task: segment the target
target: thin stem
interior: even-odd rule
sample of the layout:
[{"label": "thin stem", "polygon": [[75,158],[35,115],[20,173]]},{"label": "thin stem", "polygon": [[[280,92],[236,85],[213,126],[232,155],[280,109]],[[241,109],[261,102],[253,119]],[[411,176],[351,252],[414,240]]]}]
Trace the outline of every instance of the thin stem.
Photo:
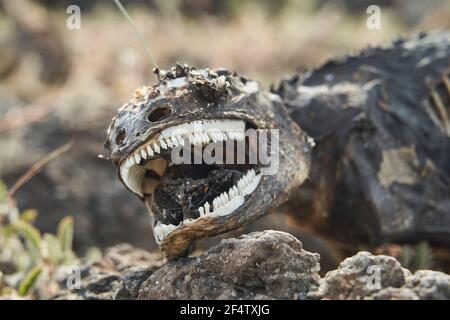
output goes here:
[{"label": "thin stem", "polygon": [[139,32],[136,25],[135,24],[131,17],[123,6],[119,0],[114,0],[114,1],[118,7],[121,12],[125,17],[128,21],[132,27],[141,44],[146,52],[146,53],[152,62],[155,68],[158,68],[158,65],[151,51],[147,45],[146,45],[145,41],[142,36]]}]

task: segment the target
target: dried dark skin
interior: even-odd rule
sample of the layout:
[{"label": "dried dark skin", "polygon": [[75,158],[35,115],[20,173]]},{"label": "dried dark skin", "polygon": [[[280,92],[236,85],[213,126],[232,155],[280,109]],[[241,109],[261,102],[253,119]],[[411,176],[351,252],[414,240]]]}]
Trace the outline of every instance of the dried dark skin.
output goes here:
[{"label": "dried dark skin", "polygon": [[[269,93],[259,89],[251,94],[242,93],[244,84],[252,81],[226,71],[218,71],[206,78],[192,76],[187,69],[179,66],[171,72],[161,75],[161,82],[148,91],[151,96],[143,96],[130,102],[114,120],[106,144],[116,165],[140,143],[136,136],[150,128],[156,132],[165,126],[194,119],[217,118],[226,114],[249,121],[259,128],[279,128],[282,135],[280,141],[281,169],[276,176],[265,177],[254,198],[246,202],[239,212],[225,221],[208,223],[199,227],[178,229],[161,244],[168,257],[177,257],[187,252],[187,248],[194,239],[217,234],[244,225],[279,206],[288,198],[286,206],[298,220],[309,224],[319,233],[349,243],[413,242],[423,240],[446,244],[450,243],[450,34],[446,32],[421,33],[408,39],[399,39],[386,46],[366,49],[358,54],[330,61],[319,68],[284,80]],[[190,93],[182,96],[165,92],[162,99],[157,98],[165,80],[179,77],[188,74]],[[171,106],[174,111],[169,119],[157,124],[145,122],[145,113],[149,105],[153,108],[162,104]],[[309,149],[306,137],[299,128],[314,139],[316,145],[311,152],[311,167],[308,175]],[[230,84],[226,89],[217,87],[216,80],[220,74],[225,74]],[[113,143],[122,129],[127,132],[122,148]]]},{"label": "dried dark skin", "polygon": [[[197,120],[214,119],[242,119],[253,129],[279,129],[279,170],[277,174],[263,176],[258,186],[241,207],[229,215],[213,218],[201,219],[202,223],[191,225],[182,225],[166,236],[160,245],[166,257],[170,259],[175,259],[188,253],[194,239],[220,234],[244,226],[277,207],[286,200],[292,189],[298,187],[306,178],[309,172],[310,146],[309,139],[290,118],[279,96],[260,89],[257,83],[239,75],[225,70],[197,70],[179,64],[170,71],[157,71],[159,82],[151,87],[144,87],[137,90],[133,99],[121,108],[110,126],[105,146],[114,165],[119,169],[121,162],[139,146],[165,128]],[[147,206],[151,208],[153,222],[164,220],[160,208],[161,204],[146,198]],[[163,117],[155,121],[155,113],[163,114]],[[181,213],[184,218],[189,215],[189,211]],[[194,189],[192,199],[197,196]]]},{"label": "dried dark skin", "polygon": [[356,55],[330,61],[316,70],[284,80],[274,92],[281,96],[292,117],[316,142],[311,162],[311,172],[308,179],[296,193],[291,196],[290,206],[297,217],[310,223],[318,232],[348,243],[368,243],[376,245],[385,242],[412,242],[425,240],[446,245],[450,244],[450,125],[448,120],[450,115],[450,32],[433,32],[419,34],[407,39],[399,39],[386,46],[367,49]]}]

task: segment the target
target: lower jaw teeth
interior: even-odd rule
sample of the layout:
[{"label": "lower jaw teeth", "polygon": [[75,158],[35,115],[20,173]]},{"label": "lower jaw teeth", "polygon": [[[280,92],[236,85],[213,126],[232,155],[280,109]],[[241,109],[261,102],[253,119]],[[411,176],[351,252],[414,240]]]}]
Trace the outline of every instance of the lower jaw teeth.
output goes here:
[{"label": "lower jaw teeth", "polygon": [[228,193],[223,193],[213,200],[212,206],[208,203],[198,208],[200,215],[197,219],[186,219],[182,221],[176,226],[172,224],[167,225],[159,223],[154,227],[154,232],[156,240],[159,243],[170,233],[180,226],[192,224],[200,219],[207,218],[212,218],[222,216],[226,216],[232,213],[244,204],[246,196],[252,193],[258,185],[261,179],[261,174],[256,175],[254,170],[250,170],[240,179],[236,185],[229,189]]}]

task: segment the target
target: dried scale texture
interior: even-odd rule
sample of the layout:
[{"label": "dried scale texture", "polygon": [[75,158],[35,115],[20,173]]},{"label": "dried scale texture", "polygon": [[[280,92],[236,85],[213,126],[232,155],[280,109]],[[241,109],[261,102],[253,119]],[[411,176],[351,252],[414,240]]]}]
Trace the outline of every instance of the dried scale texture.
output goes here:
[{"label": "dried scale texture", "polygon": [[399,39],[386,46],[367,49],[357,54],[330,61],[318,69],[284,80],[275,91],[281,96],[293,119],[317,143],[312,154],[310,174],[307,180],[290,199],[293,210],[299,218],[310,222],[316,229],[345,242],[378,244],[385,242],[429,240],[446,245],[450,244],[450,175],[450,108],[450,33],[443,31],[418,34],[408,39]]}]

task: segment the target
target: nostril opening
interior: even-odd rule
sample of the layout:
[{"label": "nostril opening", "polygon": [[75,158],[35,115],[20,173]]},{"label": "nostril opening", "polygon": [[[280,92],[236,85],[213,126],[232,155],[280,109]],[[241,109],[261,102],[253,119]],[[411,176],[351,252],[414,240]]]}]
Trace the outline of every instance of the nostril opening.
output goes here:
[{"label": "nostril opening", "polygon": [[171,116],[170,115],[172,111],[170,107],[157,107],[150,111],[147,118],[150,122],[155,122],[163,120],[169,116]]},{"label": "nostril opening", "polygon": [[121,146],[122,145],[123,145],[126,135],[126,133],[124,129],[120,129],[116,136],[115,140],[116,144]]}]

